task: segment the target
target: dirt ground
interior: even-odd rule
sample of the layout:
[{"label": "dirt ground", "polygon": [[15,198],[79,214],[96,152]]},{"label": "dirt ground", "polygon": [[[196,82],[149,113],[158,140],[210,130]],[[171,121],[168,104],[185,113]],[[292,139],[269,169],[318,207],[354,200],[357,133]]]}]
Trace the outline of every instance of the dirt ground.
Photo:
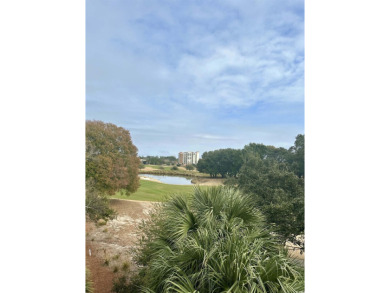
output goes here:
[{"label": "dirt ground", "polygon": [[148,218],[148,214],[153,208],[153,203],[148,202],[125,200],[111,199],[110,205],[117,211],[118,215],[116,219],[108,221],[106,225],[97,225],[91,222],[86,222],[86,264],[91,272],[91,277],[94,284],[95,293],[110,293],[112,288],[114,277],[124,271],[131,271],[135,269],[133,258],[133,250],[136,246],[139,233],[138,227],[142,220]]},{"label": "dirt ground", "polygon": [[[116,219],[110,220],[104,225],[99,226],[91,222],[86,222],[86,264],[91,272],[91,277],[94,284],[95,293],[112,293],[113,279],[122,273],[135,270],[134,257],[133,249],[136,247],[140,231],[138,228],[142,221],[148,219],[149,214],[153,209],[155,203],[151,202],[127,200],[111,199],[110,203],[111,207],[117,211],[118,215]],[[299,250],[291,251],[292,256],[296,258],[303,264],[304,259],[304,254],[300,255]],[[217,179],[209,179],[213,181]],[[201,182],[204,184],[208,182]]]},{"label": "dirt ground", "polygon": [[220,178],[193,178],[191,182],[198,185],[211,186],[216,186],[223,185],[223,184],[226,179]]}]

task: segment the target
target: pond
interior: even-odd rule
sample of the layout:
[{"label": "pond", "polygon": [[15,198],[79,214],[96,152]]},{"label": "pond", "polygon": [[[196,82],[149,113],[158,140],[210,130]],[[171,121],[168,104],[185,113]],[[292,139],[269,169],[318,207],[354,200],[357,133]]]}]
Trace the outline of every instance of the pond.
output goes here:
[{"label": "pond", "polygon": [[167,175],[141,174],[144,177],[148,177],[156,179],[166,184],[181,185],[192,185],[191,181],[192,179],[191,177],[171,176]]}]

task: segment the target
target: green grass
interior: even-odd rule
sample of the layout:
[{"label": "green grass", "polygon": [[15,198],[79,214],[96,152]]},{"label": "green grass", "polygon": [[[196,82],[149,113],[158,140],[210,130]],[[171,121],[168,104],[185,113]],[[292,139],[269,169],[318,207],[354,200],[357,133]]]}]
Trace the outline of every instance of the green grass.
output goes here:
[{"label": "green grass", "polygon": [[157,170],[162,170],[161,167],[165,168],[163,169],[166,170],[172,170],[170,169],[174,166],[170,166],[154,165],[145,165],[145,167],[149,167]]},{"label": "green grass", "polygon": [[186,193],[191,194],[193,191],[194,185],[177,185],[165,184],[144,180],[140,180],[140,186],[137,191],[129,196],[127,196],[123,193],[119,192],[112,196],[112,198],[119,199],[125,199],[147,201],[164,201],[165,197],[172,194],[179,193]]}]

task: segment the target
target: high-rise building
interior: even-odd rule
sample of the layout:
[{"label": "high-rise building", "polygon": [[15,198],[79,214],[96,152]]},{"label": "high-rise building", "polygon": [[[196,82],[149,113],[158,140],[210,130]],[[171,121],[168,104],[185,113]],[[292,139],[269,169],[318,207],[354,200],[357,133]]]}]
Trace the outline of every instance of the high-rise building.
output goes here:
[{"label": "high-rise building", "polygon": [[179,160],[179,164],[188,165],[193,164],[197,164],[199,160],[199,151],[195,152],[180,152],[178,156]]}]

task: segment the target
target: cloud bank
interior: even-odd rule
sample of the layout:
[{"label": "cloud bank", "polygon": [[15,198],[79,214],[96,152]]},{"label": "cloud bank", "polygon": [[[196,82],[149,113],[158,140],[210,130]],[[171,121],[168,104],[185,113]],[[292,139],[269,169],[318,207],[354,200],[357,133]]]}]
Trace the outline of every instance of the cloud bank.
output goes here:
[{"label": "cloud bank", "polygon": [[295,135],[303,133],[304,85],[304,1],[105,1],[87,0],[86,65],[87,119],[96,119],[118,124],[129,129],[141,154],[157,155],[163,153],[175,154],[182,149],[206,151],[213,148],[240,147],[250,142],[260,142],[288,147],[293,143]]}]

